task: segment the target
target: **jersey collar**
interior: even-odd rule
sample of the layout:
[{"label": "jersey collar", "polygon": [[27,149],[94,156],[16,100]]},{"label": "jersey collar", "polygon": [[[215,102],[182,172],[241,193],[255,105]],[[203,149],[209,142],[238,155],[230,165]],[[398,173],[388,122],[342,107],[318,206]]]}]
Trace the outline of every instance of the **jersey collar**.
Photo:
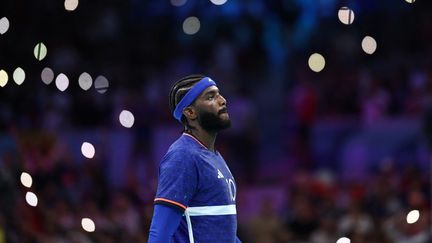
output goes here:
[{"label": "jersey collar", "polygon": [[200,145],[204,148],[210,151],[207,147],[196,138],[190,134],[189,134],[185,132],[182,134],[185,135],[193,139],[194,140]]}]

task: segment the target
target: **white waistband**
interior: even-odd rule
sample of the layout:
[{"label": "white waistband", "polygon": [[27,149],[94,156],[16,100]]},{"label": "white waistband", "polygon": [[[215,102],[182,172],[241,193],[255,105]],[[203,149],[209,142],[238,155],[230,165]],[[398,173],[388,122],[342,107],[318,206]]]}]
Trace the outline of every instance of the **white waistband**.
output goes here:
[{"label": "white waistband", "polygon": [[191,207],[187,207],[186,211],[189,216],[201,216],[222,215],[236,215],[236,206],[237,205],[233,204],[232,205],[212,206]]}]

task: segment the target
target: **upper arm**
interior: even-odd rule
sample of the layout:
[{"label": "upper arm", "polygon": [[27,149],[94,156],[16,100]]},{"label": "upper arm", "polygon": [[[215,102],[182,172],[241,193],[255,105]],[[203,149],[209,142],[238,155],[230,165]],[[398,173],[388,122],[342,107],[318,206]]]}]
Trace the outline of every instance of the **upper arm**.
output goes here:
[{"label": "upper arm", "polygon": [[159,171],[158,186],[155,201],[156,204],[168,204],[171,206],[178,207],[179,209],[184,211],[189,204],[197,189],[198,181],[198,173],[195,164],[195,160],[191,154],[185,151],[176,151],[168,154],[164,158],[160,165]]},{"label": "upper arm", "polygon": [[178,209],[171,207],[163,205],[155,205],[149,234],[149,238],[148,243],[163,243],[170,242],[171,238],[177,229],[179,225],[181,220],[182,214]]}]

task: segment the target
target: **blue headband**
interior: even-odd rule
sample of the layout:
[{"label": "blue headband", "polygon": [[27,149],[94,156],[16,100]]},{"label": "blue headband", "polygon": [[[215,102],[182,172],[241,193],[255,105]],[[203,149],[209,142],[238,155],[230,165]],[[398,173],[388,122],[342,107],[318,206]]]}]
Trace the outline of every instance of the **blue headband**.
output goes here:
[{"label": "blue headband", "polygon": [[191,88],[181,100],[177,105],[173,113],[174,118],[181,122],[181,119],[184,108],[185,108],[194,102],[195,99],[207,88],[211,86],[216,86],[216,84],[211,78],[207,77],[206,77],[202,79]]}]

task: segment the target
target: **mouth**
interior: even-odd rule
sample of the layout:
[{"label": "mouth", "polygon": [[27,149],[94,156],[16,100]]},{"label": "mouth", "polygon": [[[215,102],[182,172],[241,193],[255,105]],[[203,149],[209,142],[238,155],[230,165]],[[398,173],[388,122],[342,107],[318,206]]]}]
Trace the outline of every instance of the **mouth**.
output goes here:
[{"label": "mouth", "polygon": [[228,112],[227,108],[225,108],[227,107],[223,108],[221,110],[220,109],[218,113],[219,115],[222,114],[227,114]]}]

